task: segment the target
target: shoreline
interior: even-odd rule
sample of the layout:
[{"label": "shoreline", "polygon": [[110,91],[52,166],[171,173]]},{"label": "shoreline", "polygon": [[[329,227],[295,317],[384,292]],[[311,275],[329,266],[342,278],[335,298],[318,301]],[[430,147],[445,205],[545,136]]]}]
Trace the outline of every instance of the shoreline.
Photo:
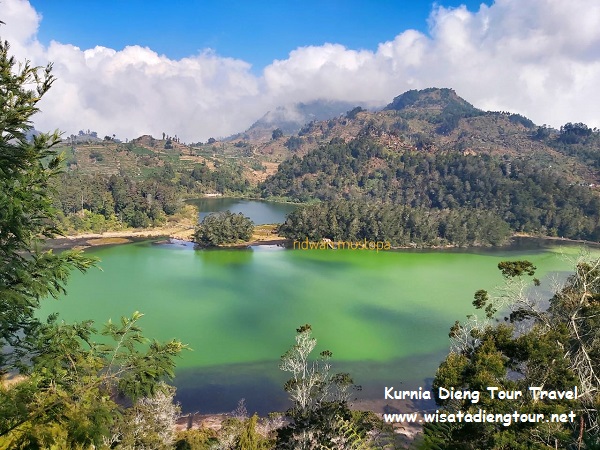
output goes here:
[{"label": "shoreline", "polygon": [[[110,231],[98,233],[86,233],[63,236],[45,240],[46,247],[52,249],[82,249],[101,246],[125,244],[152,238],[161,238],[188,242],[193,243],[193,234],[196,228],[185,224],[164,227]],[[510,248],[515,239],[521,239],[547,241],[565,244],[584,245],[600,249],[600,242],[551,236],[541,236],[522,233],[514,233],[504,245],[492,247],[492,246],[475,245],[464,247],[454,245],[432,246],[393,246],[388,250],[448,250],[493,248],[497,249]],[[266,225],[257,225],[255,231],[255,235],[251,241],[214,247],[214,249],[243,249],[253,246],[274,245],[286,247],[295,241],[275,234],[266,235],[256,232]]]}]

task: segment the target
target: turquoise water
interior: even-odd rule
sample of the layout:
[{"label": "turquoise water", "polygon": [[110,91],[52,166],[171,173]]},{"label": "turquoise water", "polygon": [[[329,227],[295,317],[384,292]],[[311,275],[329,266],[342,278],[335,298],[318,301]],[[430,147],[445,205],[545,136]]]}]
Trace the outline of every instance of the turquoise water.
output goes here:
[{"label": "turquoise water", "polygon": [[245,398],[250,411],[266,412],[286,408],[286,395],[282,388],[285,377],[278,369],[278,359],[294,342],[295,328],[309,322],[318,341],[318,350],[328,349],[333,352],[334,369],[351,373],[357,383],[363,385],[362,398],[381,398],[385,385],[425,386],[449,348],[448,331],[451,325],[473,311],[471,304],[474,291],[483,288],[491,290],[503,282],[496,264],[505,259],[529,259],[537,265],[543,288],[549,289],[551,276],[565,277],[572,265],[561,256],[561,251],[573,256],[578,250],[570,247],[535,250],[513,249],[500,252],[406,251],[283,250],[275,247],[258,247],[248,250],[196,250],[180,244],[160,245],[142,242],[95,249],[88,251],[101,259],[101,270],[92,270],[85,275],[74,273],[69,283],[67,296],[58,301],[48,300],[43,303],[42,315],[57,311],[67,321],[94,318],[98,324],[140,311],[146,315],[140,323],[145,335],[161,340],[177,338],[193,348],[179,358],[176,385],[184,411],[218,412],[233,410],[240,398]]}]

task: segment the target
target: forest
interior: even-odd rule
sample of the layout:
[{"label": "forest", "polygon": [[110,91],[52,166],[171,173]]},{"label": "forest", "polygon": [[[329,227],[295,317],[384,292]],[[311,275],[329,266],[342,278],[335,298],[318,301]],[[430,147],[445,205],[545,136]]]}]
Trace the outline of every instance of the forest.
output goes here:
[{"label": "forest", "polygon": [[247,194],[251,189],[248,181],[244,179],[240,169],[224,166],[212,170],[205,165],[199,164],[191,170],[181,169],[176,171],[169,163],[142,178],[123,171],[116,175],[96,174],[83,174],[76,171],[66,171],[60,174],[51,181],[53,203],[59,212],[57,216],[58,223],[63,230],[71,232],[99,232],[127,227],[146,228],[162,224],[166,217],[174,215],[183,206],[183,199],[199,197],[208,192],[237,196]]},{"label": "forest", "polygon": [[527,158],[496,157],[489,155],[467,155],[451,151],[435,153],[409,151],[399,152],[388,149],[367,137],[355,139],[347,143],[337,139],[301,157],[295,155],[281,163],[277,173],[267,178],[261,186],[262,195],[267,198],[273,196],[304,202],[313,199],[324,201],[341,199],[381,202],[428,210],[433,214],[444,215],[446,210],[466,211],[469,215],[478,210],[482,214],[494,214],[499,221],[507,223],[511,231],[575,239],[600,240],[600,196],[595,188],[566,180],[556,171]]},{"label": "forest", "polygon": [[319,241],[324,238],[336,241],[361,241],[365,239],[373,241],[385,241],[396,247],[408,247],[498,245],[505,243],[511,234],[509,225],[493,213],[483,210],[463,208],[445,209],[429,209],[422,207],[410,207],[389,202],[338,199],[306,205],[289,214],[286,220],[279,228],[279,234],[289,239],[300,241],[307,238],[311,241]]}]

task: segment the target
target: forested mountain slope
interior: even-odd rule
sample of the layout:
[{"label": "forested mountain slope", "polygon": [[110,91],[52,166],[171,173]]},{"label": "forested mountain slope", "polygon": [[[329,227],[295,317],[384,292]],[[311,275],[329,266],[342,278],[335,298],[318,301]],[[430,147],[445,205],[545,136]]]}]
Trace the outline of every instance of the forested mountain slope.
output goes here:
[{"label": "forested mountain slope", "polygon": [[[600,240],[600,198],[596,183],[600,158],[599,133],[581,124],[567,124],[558,131],[536,126],[523,116],[505,113],[486,113],[473,107],[449,89],[430,89],[422,91],[411,91],[398,97],[382,112],[373,114],[357,109],[348,113],[345,125],[337,119],[330,128],[332,134],[339,127],[354,128],[355,135],[344,139],[341,132],[327,143],[301,155],[294,155],[280,165],[277,173],[267,178],[261,186],[262,195],[288,198],[294,201],[348,199],[367,199],[419,208],[441,210],[463,208],[492,212],[516,231],[594,240]],[[313,124],[306,130],[314,130],[322,126]]]}]

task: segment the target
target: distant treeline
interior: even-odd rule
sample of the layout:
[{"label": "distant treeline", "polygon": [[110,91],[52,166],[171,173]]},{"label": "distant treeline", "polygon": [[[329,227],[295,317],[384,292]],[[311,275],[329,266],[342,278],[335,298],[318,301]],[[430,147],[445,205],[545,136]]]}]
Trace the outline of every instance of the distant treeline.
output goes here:
[{"label": "distant treeline", "polygon": [[591,129],[586,125],[582,123],[567,123],[560,128],[560,132],[557,136],[553,136],[548,128],[542,127],[538,127],[535,138],[542,141],[564,154],[576,158],[583,163],[595,169],[600,169],[600,132],[596,129]]},{"label": "distant treeline", "polygon": [[347,143],[338,139],[301,157],[294,156],[281,164],[276,174],[267,178],[261,187],[263,197],[275,196],[297,201],[316,199],[327,201],[341,198],[352,199],[361,198],[409,207],[418,211],[434,210],[429,213],[432,217],[448,215],[448,209],[463,214],[480,216],[485,211],[506,222],[513,231],[524,232],[578,239],[600,240],[600,197],[594,189],[567,181],[552,168],[542,166],[536,161],[514,158],[497,158],[486,155],[466,156],[457,152],[433,153],[415,152],[396,152],[382,147],[368,138],[360,138]]},{"label": "distant treeline", "polygon": [[336,241],[382,241],[389,242],[394,246],[413,246],[420,247],[454,245],[462,246],[473,245],[499,245],[505,242],[511,233],[509,225],[492,212],[463,208],[438,210],[419,207],[413,208],[408,206],[379,202],[371,202],[364,200],[335,200],[302,206],[288,215],[287,220],[280,226],[279,233],[287,238],[299,241],[307,238],[311,241],[316,241],[326,238]]},{"label": "distant treeline", "polygon": [[176,171],[168,164],[143,179],[135,179],[125,172],[115,175],[88,175],[73,171],[63,173],[61,177],[56,179],[52,187],[54,205],[59,211],[60,226],[67,231],[91,231],[98,232],[121,227],[147,227],[161,224],[167,216],[175,214],[183,204],[183,197],[199,196],[207,192],[215,192],[223,194],[239,195],[247,192],[250,186],[240,169],[225,166],[212,170],[202,164],[191,170]]}]

